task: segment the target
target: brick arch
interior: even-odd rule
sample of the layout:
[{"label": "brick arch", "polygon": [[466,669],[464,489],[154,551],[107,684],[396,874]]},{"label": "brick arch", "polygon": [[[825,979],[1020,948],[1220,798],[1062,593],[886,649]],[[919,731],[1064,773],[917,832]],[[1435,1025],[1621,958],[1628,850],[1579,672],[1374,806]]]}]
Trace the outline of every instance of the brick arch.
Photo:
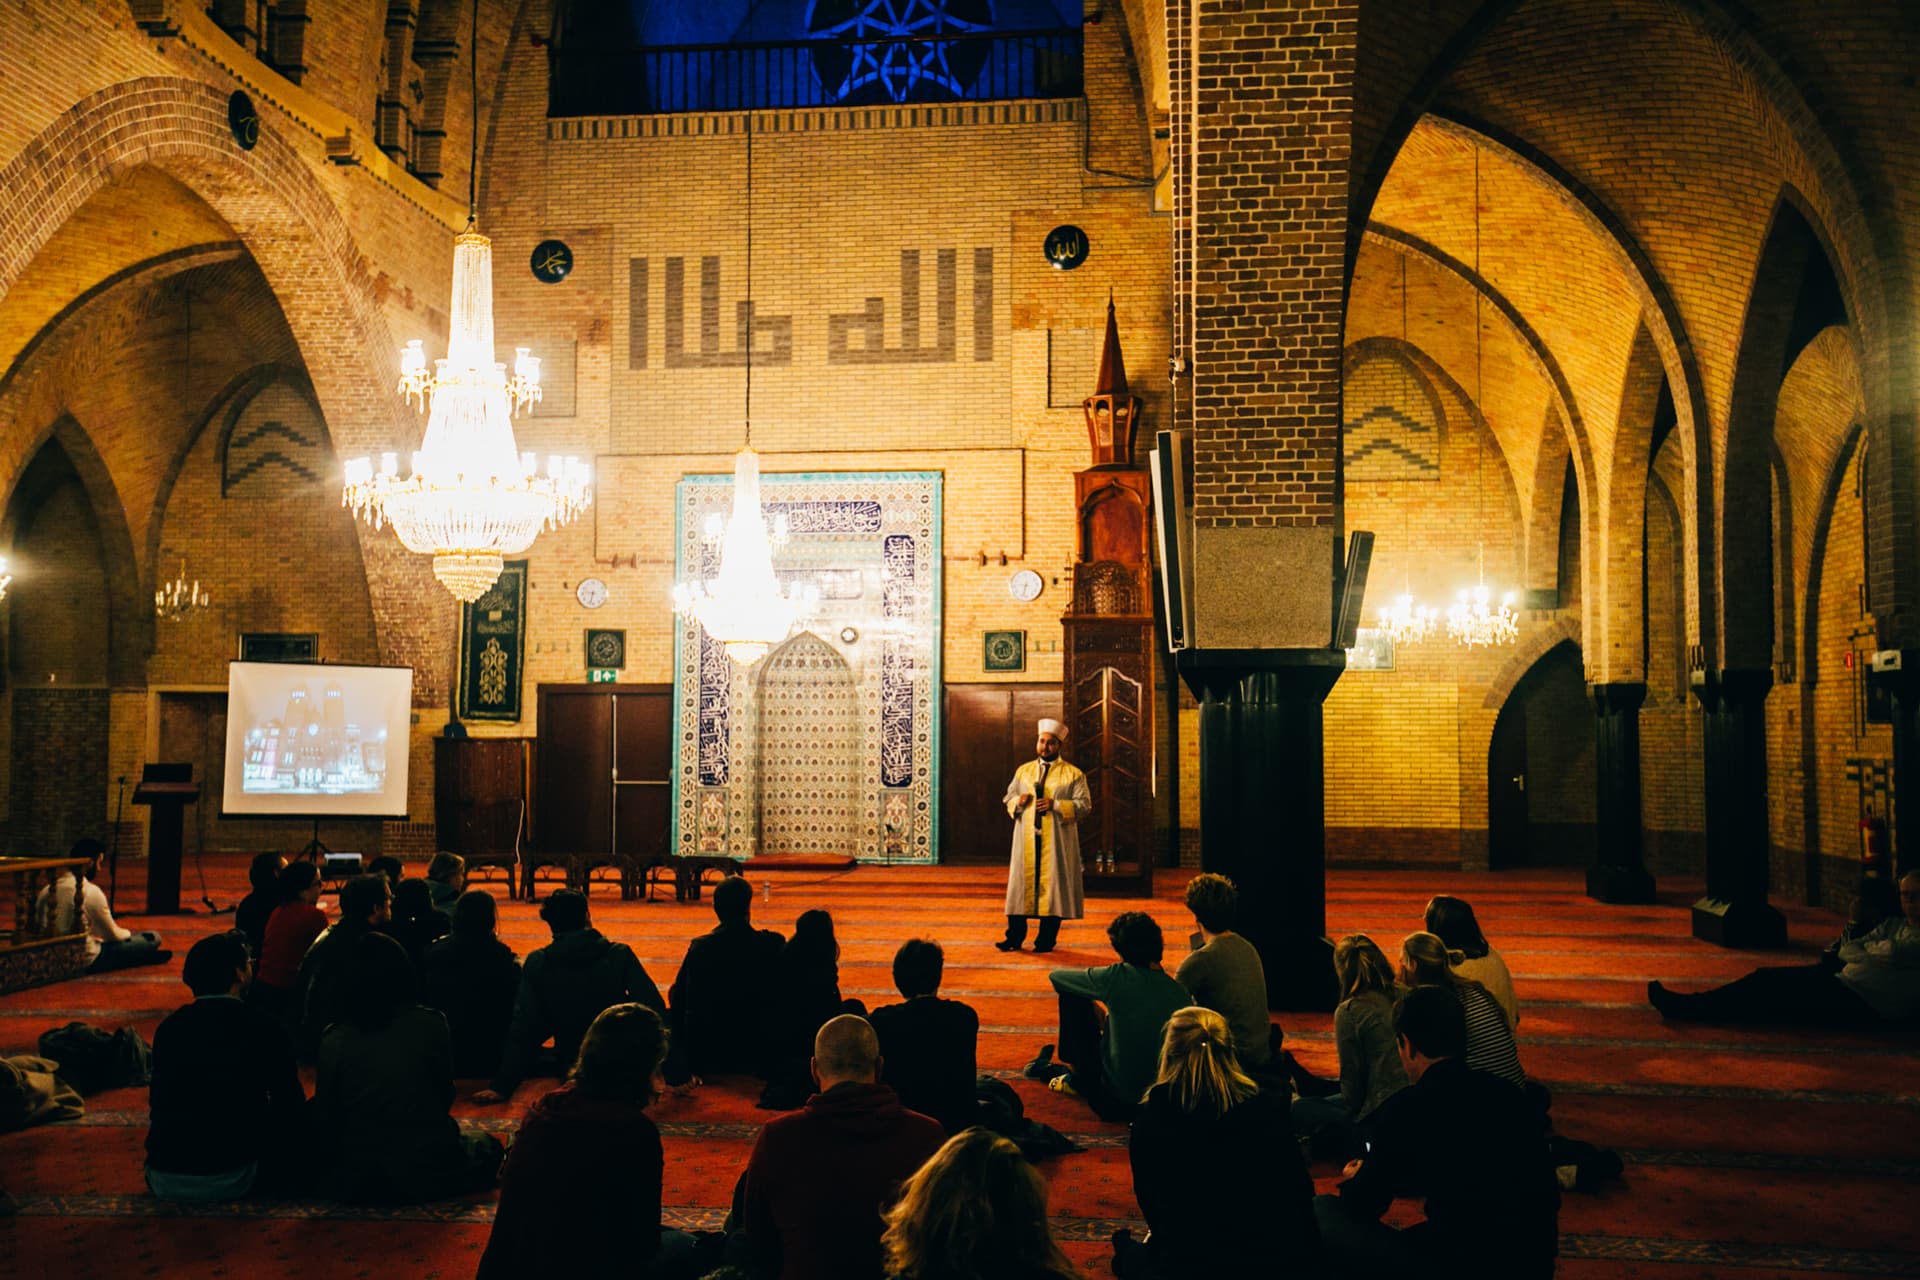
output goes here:
[{"label": "brick arch", "polygon": [[[123,689],[145,684],[144,663],[154,644],[154,616],[151,599],[144,588],[129,526],[112,475],[85,428],[71,415],[63,414],[34,435],[29,460],[51,445],[67,457],[85,493],[101,549],[107,592],[106,608],[108,637],[107,668],[109,684]],[[4,525],[5,540],[10,543],[19,514],[16,508],[20,482],[28,468],[20,467],[7,478]]]},{"label": "brick arch", "polygon": [[1713,478],[1722,517],[1715,567],[1721,615],[1719,665],[1726,668],[1760,669],[1772,666],[1771,619],[1772,601],[1755,592],[1730,590],[1731,584],[1765,581],[1774,530],[1771,508],[1771,450],[1795,306],[1814,256],[1823,252],[1796,202],[1783,195],[1778,201],[1754,266],[1735,364],[1725,445]]},{"label": "brick arch", "polygon": [[[36,201],[15,201],[0,210],[0,298],[63,222],[115,174],[135,165],[152,164],[187,187],[231,226],[262,272],[306,361],[336,449],[348,454],[377,452],[414,437],[418,426],[406,421],[385,377],[396,349],[375,298],[372,281],[342,217],[295,146],[273,125],[263,129],[256,149],[243,152],[233,143],[226,123],[226,93],[200,81],[151,76],[116,84],[81,100],[55,120],[0,171],[0,189],[39,192]],[[445,675],[445,647],[418,624],[419,604],[435,590],[424,560],[406,555],[393,538],[362,527],[359,533],[382,659],[416,666],[415,699],[432,699]]]},{"label": "brick arch", "polygon": [[[1451,426],[1444,401],[1435,382],[1435,373],[1445,374],[1434,362],[1410,343],[1396,337],[1373,335],[1348,344],[1343,354],[1342,380],[1343,392],[1343,419],[1347,418],[1347,396],[1345,389],[1363,366],[1376,361],[1388,363],[1401,369],[1413,384],[1415,393],[1423,399],[1433,420],[1438,439],[1444,439]],[[1343,483],[1344,477],[1345,450],[1343,445]],[[1347,423],[1342,420],[1343,439]]]},{"label": "brick arch", "polygon": [[[1398,252],[1415,254],[1446,273],[1454,275],[1485,298],[1494,314],[1503,320],[1551,391],[1554,404],[1567,428],[1584,507],[1593,482],[1592,452],[1572,387],[1555,356],[1511,299],[1474,272],[1470,265],[1406,230],[1375,223],[1370,226],[1367,233]],[[1477,425],[1484,429],[1487,425],[1478,405],[1448,372],[1430,360],[1426,362],[1435,380],[1451,388],[1478,418]],[[1487,432],[1506,467],[1507,454],[1491,431]]]},{"label": "brick arch", "polygon": [[1504,705],[1520,682],[1533,667],[1552,650],[1563,644],[1571,644],[1584,653],[1581,643],[1582,629],[1580,622],[1570,616],[1560,616],[1547,625],[1530,629],[1492,679],[1482,703],[1483,708],[1497,711]]}]

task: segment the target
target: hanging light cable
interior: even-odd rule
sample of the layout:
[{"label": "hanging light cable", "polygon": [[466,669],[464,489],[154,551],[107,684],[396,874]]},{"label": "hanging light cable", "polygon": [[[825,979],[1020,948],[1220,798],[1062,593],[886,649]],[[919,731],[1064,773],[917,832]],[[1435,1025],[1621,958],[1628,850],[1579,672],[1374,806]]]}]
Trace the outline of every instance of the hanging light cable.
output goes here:
[{"label": "hanging light cable", "polygon": [[[1378,612],[1378,625],[1396,646],[1421,643],[1431,637],[1438,623],[1438,610],[1417,601],[1410,589],[1410,570],[1411,548],[1409,504],[1403,500],[1400,504],[1403,528],[1403,554],[1409,558],[1403,562],[1403,593]],[[1407,256],[1403,251],[1400,256],[1400,334],[1403,351],[1408,345]]]},{"label": "hanging light cable", "polygon": [[1475,587],[1461,589],[1447,615],[1447,627],[1450,638],[1467,647],[1500,645],[1515,642],[1518,634],[1518,619],[1511,607],[1515,594],[1506,592],[1495,607],[1485,580],[1484,555],[1484,498],[1483,433],[1490,429],[1483,402],[1481,310],[1482,292],[1480,250],[1480,153],[1477,145],[1474,152],[1474,275],[1475,371],[1474,406],[1482,419],[1475,434],[1476,468],[1476,537],[1477,579]]},{"label": "hanging light cable", "polygon": [[802,581],[784,589],[773,571],[772,549],[788,541],[784,515],[768,521],[761,505],[758,456],[751,446],[751,396],[756,324],[753,289],[753,124],[751,113],[746,119],[746,229],[745,440],[735,459],[731,514],[724,521],[717,515],[710,517],[704,533],[709,544],[718,544],[721,562],[713,579],[691,578],[676,585],[673,594],[675,612],[693,619],[724,648],[730,659],[749,667],[789,636],[798,621],[817,606],[817,589]]},{"label": "hanging light cable", "polygon": [[431,373],[421,340],[410,340],[402,351],[398,392],[429,416],[420,449],[412,454],[409,476],[400,477],[397,452],[383,453],[377,473],[369,457],[347,460],[342,502],[377,530],[389,522],[410,552],[433,555],[435,576],[462,602],[475,602],[499,579],[505,556],[526,550],[542,529],[568,524],[591,503],[591,468],[575,456],[552,456],[542,475],[534,454],[517,451],[510,418],[541,400],[539,358],[518,347],[512,372],[494,359],[490,239],[477,231],[478,103],[477,48],[480,4],[475,0],[472,9],[470,84],[473,115],[470,143],[469,214],[466,229],[455,237],[450,330],[446,357],[435,362]]}]

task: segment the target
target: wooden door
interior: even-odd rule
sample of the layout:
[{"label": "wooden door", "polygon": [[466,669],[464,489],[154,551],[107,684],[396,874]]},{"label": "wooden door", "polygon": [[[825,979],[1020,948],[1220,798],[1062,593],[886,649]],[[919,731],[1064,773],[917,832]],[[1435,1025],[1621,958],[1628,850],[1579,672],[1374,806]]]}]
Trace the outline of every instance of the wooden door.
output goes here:
[{"label": "wooden door", "polygon": [[1508,869],[1528,864],[1527,738],[1524,699],[1510,695],[1497,718],[1489,749],[1488,806],[1488,854],[1490,869]]},{"label": "wooden door", "polygon": [[941,798],[941,859],[943,863],[1004,863],[1009,854],[1011,825],[1002,802],[1012,772],[1033,756],[1037,722],[1043,718],[1061,718],[1062,699],[1058,686],[1003,683],[993,684],[947,685],[944,691],[943,750]]},{"label": "wooden door", "polygon": [[617,686],[613,698],[613,848],[616,853],[644,856],[665,851],[671,818],[673,701],[671,686]]},{"label": "wooden door", "polygon": [[1073,737],[1079,751],[1068,756],[1086,772],[1095,807],[1091,822],[1081,824],[1081,849],[1090,863],[1097,855],[1110,856],[1118,866],[1136,870],[1149,861],[1141,842],[1141,831],[1151,832],[1151,809],[1143,811],[1150,789],[1151,748],[1142,738],[1148,715],[1149,687],[1118,666],[1101,666],[1082,674],[1075,691]]},{"label": "wooden door", "polygon": [[538,848],[547,853],[650,854],[658,848],[670,817],[672,700],[670,685],[540,685],[539,691],[536,803]]}]

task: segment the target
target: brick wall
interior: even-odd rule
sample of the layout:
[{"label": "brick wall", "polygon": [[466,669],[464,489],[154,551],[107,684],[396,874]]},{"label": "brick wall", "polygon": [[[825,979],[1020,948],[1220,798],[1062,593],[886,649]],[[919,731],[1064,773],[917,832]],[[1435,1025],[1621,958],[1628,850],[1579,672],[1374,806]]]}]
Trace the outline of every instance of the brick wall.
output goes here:
[{"label": "brick wall", "polygon": [[11,752],[8,852],[15,855],[63,854],[82,836],[106,837],[108,692],[103,688],[33,687],[15,688],[11,697]]}]

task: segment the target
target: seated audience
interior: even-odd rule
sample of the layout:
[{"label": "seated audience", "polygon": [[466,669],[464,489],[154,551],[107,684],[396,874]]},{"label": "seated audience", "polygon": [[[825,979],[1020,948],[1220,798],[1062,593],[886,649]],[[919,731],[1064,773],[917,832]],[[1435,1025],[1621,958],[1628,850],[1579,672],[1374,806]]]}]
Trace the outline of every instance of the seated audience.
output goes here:
[{"label": "seated audience", "polygon": [[[1336,1195],[1320,1196],[1315,1203],[1328,1270],[1336,1275],[1548,1277],[1553,1274],[1558,1245],[1559,1190],[1548,1162],[1536,1108],[1510,1083],[1466,1066],[1467,1020],[1455,987],[1433,984],[1410,991],[1395,1008],[1395,1030],[1410,1086],[1384,1104],[1368,1154],[1348,1164]],[[1424,1221],[1399,1231],[1378,1221],[1394,1199],[1402,1196],[1424,1196]]]},{"label": "seated audience", "polygon": [[187,952],[182,977],[195,999],[163,1020],[154,1036],[150,1080],[150,1127],[146,1142],[146,1181],[156,1195],[166,1200],[221,1201],[242,1198],[257,1186],[287,1190],[311,1155],[303,1126],[306,1097],[287,1032],[275,1019],[241,1002],[253,969],[245,938],[237,931],[202,938]]},{"label": "seated audience", "polygon": [[1198,927],[1200,944],[1182,959],[1175,976],[1197,1005],[1219,1012],[1232,1028],[1238,1058],[1244,1068],[1256,1072],[1264,1070],[1281,1048],[1281,1029],[1269,1019],[1266,978],[1261,957],[1252,944],[1233,931],[1238,894],[1232,881],[1222,875],[1203,873],[1189,880],[1184,900]]},{"label": "seated audience", "polygon": [[[696,1079],[711,1074],[766,1071],[775,973],[783,943],[780,933],[754,928],[751,923],[752,888],[744,877],[730,875],[713,888],[712,905],[719,923],[714,929],[690,942],[670,992],[671,1022],[677,1050],[683,1050],[688,1068]],[[670,1070],[668,1081],[679,1084],[679,1073]]]},{"label": "seated audience", "polygon": [[414,971],[401,944],[383,934],[366,932],[353,940],[340,990],[340,1019],[327,1028],[320,1047],[313,1106],[326,1155],[327,1185],[335,1197],[359,1203],[413,1203],[463,1194],[493,1185],[503,1152],[501,1141],[487,1134],[463,1135],[448,1111],[454,1097],[449,1033],[443,1016],[416,1003]]},{"label": "seated audience", "polygon": [[365,874],[379,875],[387,880],[390,891],[397,888],[400,882],[405,876],[404,863],[397,857],[386,855],[373,858],[365,867]]},{"label": "seated audience", "polygon": [[393,892],[392,917],[385,931],[402,944],[418,969],[423,962],[427,947],[447,935],[451,926],[450,916],[432,905],[430,882],[416,877],[409,877],[401,880]]},{"label": "seated audience", "polygon": [[1291,1106],[1294,1131],[1311,1142],[1316,1155],[1344,1160],[1359,1152],[1368,1139],[1382,1104],[1409,1084],[1399,1053],[1392,1022],[1394,1000],[1398,992],[1391,963],[1367,935],[1348,935],[1335,944],[1334,963],[1341,1000],[1334,1014],[1334,1035],[1339,1061],[1339,1094],[1323,1097],[1300,1097]]},{"label": "seated audience", "polygon": [[1485,939],[1470,904],[1457,897],[1440,895],[1430,899],[1425,911],[1425,930],[1440,938],[1450,953],[1458,953],[1460,958],[1449,960],[1457,977],[1480,983],[1501,1006],[1511,1028],[1517,1029],[1520,1018],[1512,977],[1504,961]]},{"label": "seated audience", "polygon": [[294,995],[303,958],[313,943],[328,926],[327,915],[317,906],[321,892],[320,873],[314,863],[302,861],[290,864],[279,873],[276,883],[281,900],[267,920],[254,978],[247,991],[247,999],[291,1026],[294,1012]]},{"label": "seated audience", "polygon": [[945,1137],[937,1121],[905,1109],[892,1089],[879,1082],[882,1067],[876,1035],[864,1018],[846,1014],[827,1021],[815,1038],[811,1069],[818,1090],[801,1111],[771,1120],[761,1131],[740,1184],[738,1225],[744,1230],[744,1250],[763,1274],[787,1280],[881,1280],[884,1274],[880,1244],[881,1215],[891,1206],[902,1184],[939,1148]]},{"label": "seated audience", "polygon": [[349,958],[358,939],[382,929],[390,919],[391,899],[388,883],[383,876],[368,874],[349,878],[340,890],[340,918],[313,942],[302,959],[296,980],[294,999],[298,1012],[296,1047],[304,1060],[312,1060],[324,1032],[339,1016]]},{"label": "seated audience", "polygon": [[1313,1184],[1292,1135],[1286,1093],[1262,1090],[1237,1062],[1235,1038],[1222,1014],[1197,1006],[1177,1010],[1167,1023],[1156,1079],[1134,1119],[1129,1146],[1135,1196],[1151,1231],[1146,1244],[1136,1244],[1124,1233],[1115,1238],[1114,1271],[1125,1280],[1210,1280],[1214,1277],[1273,1275],[1281,1258],[1289,1271],[1315,1272],[1319,1253],[1313,1206]]},{"label": "seated audience", "polygon": [[857,999],[842,1000],[838,983],[839,948],[829,911],[814,908],[799,915],[793,935],[782,947],[774,972],[774,998],[768,1084],[759,1106],[785,1110],[801,1105],[812,1091],[808,1063],[816,1033],[825,1022],[842,1014],[866,1015],[865,1005]]},{"label": "seated audience", "polygon": [[260,853],[252,858],[248,871],[251,890],[235,908],[234,926],[245,936],[252,954],[257,958],[263,954],[265,928],[269,917],[282,900],[278,876],[286,864],[286,859],[278,853]]},{"label": "seated audience", "polygon": [[114,919],[106,895],[97,882],[105,849],[97,839],[81,838],[71,847],[70,858],[88,860],[77,876],[72,870],[62,870],[55,882],[42,888],[35,902],[36,926],[41,932],[86,932],[85,947],[90,973],[162,963],[173,957],[162,945],[159,935],[150,931],[134,932],[121,927]]},{"label": "seated audience", "polygon": [[886,1218],[883,1240],[886,1274],[894,1280],[1083,1280],[1083,1274],[1068,1261],[1051,1235],[1044,1181],[1014,1143],[977,1126],[951,1138],[907,1182]]},{"label": "seated audience", "polygon": [[[587,896],[575,890],[559,890],[549,895],[539,911],[553,938],[548,946],[533,950],[525,961],[502,1057],[490,1087],[473,1095],[476,1102],[495,1103],[508,1098],[527,1075],[562,1075],[577,1057],[581,1040],[594,1019],[610,1005],[638,1002],[665,1016],[665,1005],[654,982],[629,946],[609,940],[591,925]],[[539,1052],[549,1037],[554,1042],[551,1057]]]},{"label": "seated audience", "polygon": [[975,1123],[976,1101],[978,1015],[972,1007],[937,995],[943,972],[943,951],[935,941],[913,938],[899,947],[892,964],[893,981],[906,1002],[875,1009],[870,1018],[879,1042],[884,1082],[894,1089],[905,1107],[938,1120],[950,1136]]},{"label": "seated audience", "polygon": [[[1050,1077],[1050,1088],[1084,1097],[1104,1120],[1127,1120],[1154,1079],[1165,1025],[1173,1012],[1190,1004],[1187,990],[1161,968],[1164,944],[1161,928],[1146,912],[1128,911],[1116,916],[1106,932],[1121,961],[1099,968],[1051,970],[1049,979],[1060,1000],[1059,1056],[1066,1070],[1048,1063],[1050,1045],[1026,1069],[1030,1077]],[[1093,1002],[1105,1005],[1104,1026]]]},{"label": "seated audience", "polygon": [[453,910],[451,935],[432,944],[426,952],[423,971],[424,1003],[441,1011],[448,1020],[453,1048],[453,1068],[456,1078],[491,1078],[500,1065],[521,979],[521,967],[512,950],[497,937],[497,904],[489,892],[476,889],[463,894]]},{"label": "seated audience", "polygon": [[432,857],[425,877],[430,886],[432,907],[438,910],[451,913],[467,886],[464,858],[457,854],[440,850]]},{"label": "seated audience", "polygon": [[1693,994],[1670,993],[1659,980],[1648,983],[1648,999],[1666,1019],[1750,1025],[1820,1025],[1842,1027],[1873,1027],[1920,1018],[1920,875],[1920,870],[1903,876],[1897,886],[1904,915],[1886,919],[1856,939],[1840,943],[1836,954],[1843,967],[1836,971],[1824,964],[1762,968],[1719,988]]},{"label": "seated audience", "polygon": [[692,1236],[660,1227],[664,1163],[661,1135],[645,1110],[655,1098],[668,1038],[657,1010],[627,1002],[603,1010],[589,1027],[563,1086],[539,1098],[526,1113],[502,1170],[498,1206],[478,1275],[480,1280],[540,1276],[633,1276],[659,1280],[692,1275]]},{"label": "seated audience", "polygon": [[1503,1009],[1490,993],[1477,982],[1460,977],[1454,968],[1453,955],[1437,935],[1418,931],[1404,939],[1399,978],[1407,988],[1443,986],[1454,992],[1466,1018],[1467,1038],[1464,1063],[1469,1069],[1490,1073],[1516,1086],[1526,1086],[1527,1078],[1519,1058],[1512,1028]]}]

